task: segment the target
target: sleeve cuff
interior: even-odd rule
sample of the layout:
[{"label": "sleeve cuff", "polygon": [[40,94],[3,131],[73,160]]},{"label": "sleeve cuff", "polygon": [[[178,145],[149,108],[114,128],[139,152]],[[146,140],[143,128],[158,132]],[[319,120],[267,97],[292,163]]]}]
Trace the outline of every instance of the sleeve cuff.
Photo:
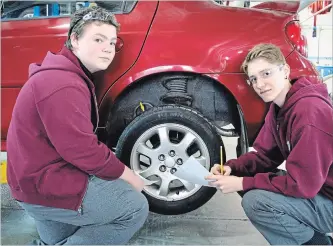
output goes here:
[{"label": "sleeve cuff", "polygon": [[125,165],[121,162],[119,160],[120,164],[119,162],[119,168],[116,169],[116,171],[114,175],[115,175],[115,179],[118,179],[123,173],[125,169]]},{"label": "sleeve cuff", "polygon": [[255,182],[254,177],[243,177],[243,190],[245,191],[250,190],[255,188],[254,185]]},{"label": "sleeve cuff", "polygon": [[109,160],[106,164],[105,168],[100,170],[99,172],[94,175],[102,179],[109,180],[114,180],[119,178],[123,173],[125,169],[125,164],[120,161],[112,152]]},{"label": "sleeve cuff", "polygon": [[230,160],[226,162],[225,165],[225,166],[229,166],[232,170],[232,172],[235,171],[233,172],[237,172],[236,167],[233,162],[233,160]]}]

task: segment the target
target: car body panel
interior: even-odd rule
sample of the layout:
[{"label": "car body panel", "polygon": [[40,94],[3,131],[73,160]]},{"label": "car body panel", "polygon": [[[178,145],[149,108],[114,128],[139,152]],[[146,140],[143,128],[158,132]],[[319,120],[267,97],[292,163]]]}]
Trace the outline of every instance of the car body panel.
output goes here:
[{"label": "car body panel", "polygon": [[[56,52],[60,50],[66,40],[69,27],[69,17],[51,18],[45,18],[26,20],[11,20],[3,21],[1,26],[2,36],[1,48],[2,52],[1,59],[2,68],[1,81],[1,90],[2,96],[1,101],[2,105],[1,118],[1,139],[5,140],[12,112],[19,90],[27,80],[29,64],[42,61],[48,51]],[[156,2],[144,1],[146,2],[139,2],[132,12],[128,14],[118,14],[117,19],[121,24],[121,30],[118,35],[123,43],[123,47],[117,54],[114,61],[108,71],[112,70],[105,85],[108,87],[128,70],[135,62],[141,50],[158,3]],[[103,92],[96,95],[103,95]]]},{"label": "car body panel", "polygon": [[[240,68],[241,63],[250,49],[258,43],[267,42],[273,43],[279,46],[286,57],[292,69],[292,76],[311,76],[319,80],[318,75],[310,62],[299,54],[288,41],[284,29],[287,23],[295,19],[292,13],[268,11],[263,9],[254,9],[227,7],[218,5],[211,1],[139,1],[130,14],[116,14],[117,19],[121,24],[120,39],[123,44],[112,63],[105,73],[96,74],[97,81],[96,86],[97,97],[100,109],[101,127],[105,127],[109,106],[126,90],[134,83],[140,83],[151,75],[169,72],[186,72],[194,74],[202,74],[214,79],[218,83],[227,88],[237,101],[243,112],[250,140],[254,139],[262,123],[267,106],[261,100],[245,82],[245,77]],[[29,63],[41,62],[47,51],[57,52],[65,42],[69,25],[69,17],[52,17],[39,19],[23,20],[8,20],[2,22],[2,57],[1,90],[2,94],[1,129],[2,150],[5,150],[5,140],[14,104],[19,91],[27,79]]]}]

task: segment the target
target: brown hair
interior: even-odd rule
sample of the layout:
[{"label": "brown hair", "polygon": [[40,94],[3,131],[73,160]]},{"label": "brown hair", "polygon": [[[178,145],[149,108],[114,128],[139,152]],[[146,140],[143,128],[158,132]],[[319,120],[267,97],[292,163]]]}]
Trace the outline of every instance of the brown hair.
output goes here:
[{"label": "brown hair", "polygon": [[91,6],[93,7],[84,8],[77,11],[71,16],[70,25],[67,40],[65,44],[67,48],[71,49],[73,48],[71,42],[70,37],[72,33],[76,33],[75,34],[77,38],[81,36],[84,30],[85,26],[86,26],[92,23],[99,24],[107,24],[115,26],[118,32],[120,28],[120,24],[117,21],[115,16],[109,11],[103,8],[96,6]]},{"label": "brown hair", "polygon": [[280,48],[272,44],[259,44],[255,46],[254,46],[247,55],[241,67],[243,71],[247,74],[248,74],[248,64],[252,61],[258,58],[262,58],[266,60],[268,62],[274,64],[286,64],[286,62],[285,58],[280,49]]}]

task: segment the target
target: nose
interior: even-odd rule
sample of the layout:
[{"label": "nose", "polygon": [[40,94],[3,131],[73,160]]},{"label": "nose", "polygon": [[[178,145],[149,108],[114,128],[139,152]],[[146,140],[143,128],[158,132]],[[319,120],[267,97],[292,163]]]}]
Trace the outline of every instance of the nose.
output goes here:
[{"label": "nose", "polygon": [[111,54],[114,49],[114,45],[110,44],[108,44],[104,47],[103,51],[109,54]]}]

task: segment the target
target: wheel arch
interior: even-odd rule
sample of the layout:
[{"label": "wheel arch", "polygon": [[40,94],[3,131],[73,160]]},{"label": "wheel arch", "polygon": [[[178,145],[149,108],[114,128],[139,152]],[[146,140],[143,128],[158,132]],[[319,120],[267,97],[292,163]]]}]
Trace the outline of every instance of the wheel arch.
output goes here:
[{"label": "wheel arch", "polygon": [[222,83],[210,77],[197,73],[185,71],[179,72],[167,72],[150,74],[139,79],[130,84],[116,97],[108,111],[106,121],[107,138],[108,146],[113,147],[116,145],[120,135],[124,129],[136,116],[140,115],[140,110],[142,110],[142,104],[146,111],[147,108],[169,104],[177,104],[191,107],[199,112],[216,126],[219,134],[224,134],[223,126],[232,123],[236,132],[240,138],[241,144],[240,153],[246,153],[248,146],[247,129],[242,110],[235,97],[229,89]]}]

